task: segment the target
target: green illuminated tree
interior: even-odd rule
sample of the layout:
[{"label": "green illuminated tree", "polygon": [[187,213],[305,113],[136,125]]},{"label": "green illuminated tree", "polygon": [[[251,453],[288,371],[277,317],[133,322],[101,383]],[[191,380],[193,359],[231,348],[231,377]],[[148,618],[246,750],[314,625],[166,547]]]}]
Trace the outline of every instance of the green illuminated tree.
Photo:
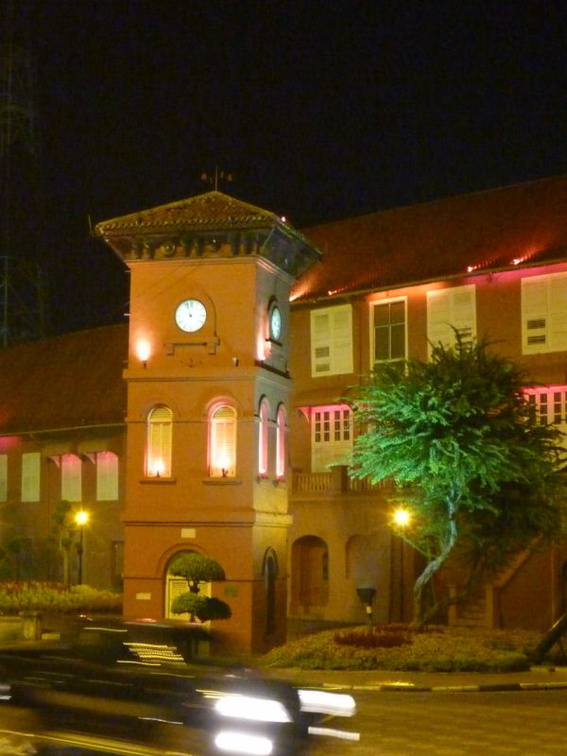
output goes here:
[{"label": "green illuminated tree", "polygon": [[431,582],[435,574],[456,553],[469,572],[465,588],[470,591],[477,580],[502,566],[513,554],[533,545],[538,539],[556,537],[560,532],[563,477],[558,473],[562,463],[559,443],[561,434],[552,427],[539,424],[530,411],[519,369],[510,361],[494,353],[486,342],[466,346],[456,333],[456,347],[433,346],[430,362],[408,360],[403,367],[389,363],[382,365],[350,398],[360,432],[354,445],[352,477],[368,477],[374,482],[390,479],[395,483],[397,501],[403,500],[412,511],[412,526],[399,534],[425,556],[426,566],[414,585],[414,622],[421,625],[435,615],[448,600],[432,599]]},{"label": "green illuminated tree", "polygon": [[200,595],[200,584],[205,583],[225,580],[225,574],[223,569],[217,561],[196,552],[181,554],[175,558],[169,570],[170,574],[186,578],[189,590],[177,596],[172,602],[171,611],[175,614],[183,614],[188,613],[192,622],[197,618],[202,622],[217,619],[229,619],[232,614],[230,607],[222,599]]}]

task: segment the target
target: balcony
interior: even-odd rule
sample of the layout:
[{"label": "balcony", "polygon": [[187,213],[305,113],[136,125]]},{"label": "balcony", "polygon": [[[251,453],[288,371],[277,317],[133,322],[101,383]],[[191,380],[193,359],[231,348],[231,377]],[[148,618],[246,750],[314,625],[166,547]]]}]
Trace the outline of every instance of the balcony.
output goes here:
[{"label": "balcony", "polygon": [[390,486],[390,482],[381,482],[373,485],[368,478],[360,479],[351,479],[348,475],[348,466],[337,466],[326,472],[312,473],[292,472],[292,496],[299,498],[315,495],[328,495],[364,493],[384,490]]}]

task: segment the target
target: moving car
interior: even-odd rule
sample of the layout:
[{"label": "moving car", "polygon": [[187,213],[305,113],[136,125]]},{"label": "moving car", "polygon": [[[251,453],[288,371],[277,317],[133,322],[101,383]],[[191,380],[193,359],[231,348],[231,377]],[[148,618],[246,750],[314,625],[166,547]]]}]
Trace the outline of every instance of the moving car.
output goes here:
[{"label": "moving car", "polygon": [[168,622],[86,621],[69,641],[58,645],[0,651],[0,697],[13,705],[35,709],[45,727],[113,735],[149,742],[162,741],[169,746],[184,744],[194,754],[251,754],[265,756],[294,753],[307,746],[315,733],[351,737],[347,732],[327,727],[329,717],[353,717],[356,705],[351,696],[308,687],[301,688],[286,682],[266,677],[256,670],[211,663],[211,657],[202,658],[200,651],[210,640],[201,626]]}]

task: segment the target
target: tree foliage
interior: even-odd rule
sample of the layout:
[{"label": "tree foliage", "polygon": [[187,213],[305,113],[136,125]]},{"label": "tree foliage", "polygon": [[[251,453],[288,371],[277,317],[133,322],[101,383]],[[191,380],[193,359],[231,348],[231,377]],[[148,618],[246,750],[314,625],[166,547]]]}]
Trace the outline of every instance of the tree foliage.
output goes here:
[{"label": "tree foliage", "polygon": [[456,333],[456,346],[449,348],[439,344],[433,347],[429,363],[409,359],[402,367],[386,362],[350,398],[360,432],[354,444],[352,477],[369,477],[374,482],[391,479],[396,483],[396,493],[414,512],[411,531],[399,533],[426,556],[427,565],[415,583],[415,622],[424,623],[439,607],[425,607],[426,585],[457,548],[469,566],[469,578],[501,565],[511,554],[529,546],[536,538],[557,536],[560,525],[560,455],[558,430],[538,423],[523,392],[522,374],[513,363],[492,351],[487,341],[467,346]]},{"label": "tree foliage", "polygon": [[202,622],[214,619],[229,619],[232,614],[230,607],[223,600],[213,597],[200,596],[200,583],[212,582],[225,580],[225,573],[222,567],[216,560],[195,552],[179,554],[173,561],[169,570],[170,574],[184,578],[187,582],[189,590],[175,598],[172,604],[171,609],[174,614],[181,614],[188,613],[192,622],[197,618]]},{"label": "tree foliage", "polygon": [[70,552],[76,537],[77,527],[72,515],[72,506],[70,502],[66,500],[61,500],[55,507],[51,517],[51,538],[56,543],[58,551],[62,561],[63,582],[67,585],[71,585],[70,556]]}]

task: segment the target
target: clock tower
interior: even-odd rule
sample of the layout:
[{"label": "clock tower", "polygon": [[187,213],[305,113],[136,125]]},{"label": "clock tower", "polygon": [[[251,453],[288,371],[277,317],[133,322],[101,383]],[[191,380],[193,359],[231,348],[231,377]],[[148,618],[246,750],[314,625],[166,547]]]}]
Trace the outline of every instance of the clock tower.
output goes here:
[{"label": "clock tower", "polygon": [[197,552],[217,560],[224,569],[226,581],[202,586],[204,590],[228,603],[232,611],[232,619],[213,623],[235,650],[262,651],[285,640],[288,506],[287,434],[291,380],[288,370],[289,344],[289,294],[292,281],[320,258],[320,253],[299,233],[275,215],[215,190],[189,199],[99,223],[95,232],[125,261],[131,275],[128,361],[123,374],[128,386],[126,488],[123,518],[125,533],[125,616],[171,617],[171,600],[188,586],[168,573],[173,558],[183,552]]}]

